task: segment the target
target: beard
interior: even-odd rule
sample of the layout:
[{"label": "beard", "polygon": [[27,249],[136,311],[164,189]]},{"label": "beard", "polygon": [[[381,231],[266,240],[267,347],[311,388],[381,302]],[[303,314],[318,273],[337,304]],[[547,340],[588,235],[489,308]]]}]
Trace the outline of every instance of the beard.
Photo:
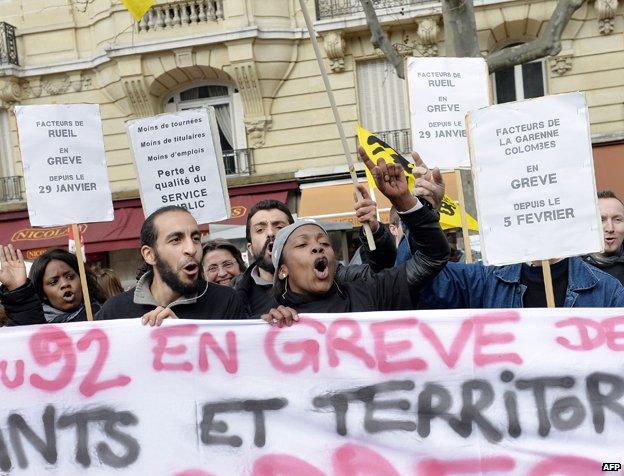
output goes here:
[{"label": "beard", "polygon": [[197,293],[199,288],[201,273],[198,273],[197,277],[192,283],[185,283],[179,278],[172,267],[170,266],[163,260],[161,258],[157,252],[155,252],[155,258],[156,262],[155,266],[158,271],[161,278],[172,290],[184,296],[188,296]]},{"label": "beard", "polygon": [[264,245],[258,254],[254,255],[254,260],[259,268],[269,273],[274,274],[275,272],[275,268],[270,257],[267,256],[267,251],[269,244],[273,243],[272,237],[268,237]]}]

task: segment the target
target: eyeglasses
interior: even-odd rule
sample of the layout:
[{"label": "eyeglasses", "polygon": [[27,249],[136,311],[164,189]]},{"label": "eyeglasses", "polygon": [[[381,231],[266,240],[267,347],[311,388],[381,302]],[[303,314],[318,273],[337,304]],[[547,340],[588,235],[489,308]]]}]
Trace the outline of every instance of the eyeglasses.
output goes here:
[{"label": "eyeglasses", "polygon": [[221,269],[225,270],[226,271],[231,270],[237,262],[233,260],[228,260],[230,261],[225,261],[218,265],[217,264],[209,266],[206,271],[209,273],[216,273]]}]

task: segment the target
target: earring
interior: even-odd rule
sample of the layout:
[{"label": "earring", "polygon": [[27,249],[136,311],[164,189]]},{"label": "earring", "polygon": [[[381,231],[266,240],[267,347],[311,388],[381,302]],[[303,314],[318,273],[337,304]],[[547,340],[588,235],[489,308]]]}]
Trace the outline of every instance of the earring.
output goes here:
[{"label": "earring", "polygon": [[285,278],[284,293],[283,291],[282,296],[283,300],[286,300],[286,294],[288,291],[288,284],[287,275]]}]

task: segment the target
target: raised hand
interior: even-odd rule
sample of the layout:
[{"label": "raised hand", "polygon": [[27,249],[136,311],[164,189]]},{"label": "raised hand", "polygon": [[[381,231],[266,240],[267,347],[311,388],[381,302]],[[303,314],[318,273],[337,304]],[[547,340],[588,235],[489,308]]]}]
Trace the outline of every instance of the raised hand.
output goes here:
[{"label": "raised hand", "polygon": [[373,232],[377,231],[379,227],[379,223],[377,219],[377,204],[371,198],[367,187],[363,184],[358,184],[357,187],[361,194],[362,198],[356,201],[354,208],[356,213],[356,218],[360,224],[369,224]]},{"label": "raised hand", "polygon": [[412,208],[417,204],[416,199],[409,191],[407,181],[401,166],[393,163],[387,164],[383,159],[379,159],[376,166],[368,156],[362,147],[358,147],[358,152],[361,159],[370,171],[374,179],[378,189],[390,200],[397,210],[403,212]]},{"label": "raised hand", "polygon": [[429,169],[424,163],[420,157],[416,152],[412,152],[412,156],[415,166],[413,169],[413,173],[416,179],[415,182],[414,194],[425,199],[435,208],[439,210],[441,206],[445,191],[445,185],[440,171],[437,167],[433,169]]},{"label": "raised hand", "polygon": [[10,244],[7,246],[0,246],[0,282],[5,285],[8,290],[11,291],[24,285],[27,281],[26,269],[21,250],[17,250]]}]

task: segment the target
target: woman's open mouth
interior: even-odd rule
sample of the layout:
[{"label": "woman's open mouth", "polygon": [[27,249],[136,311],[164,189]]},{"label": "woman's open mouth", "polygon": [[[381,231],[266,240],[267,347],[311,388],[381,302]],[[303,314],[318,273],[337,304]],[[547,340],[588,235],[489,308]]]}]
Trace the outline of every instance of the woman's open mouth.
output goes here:
[{"label": "woman's open mouth", "polygon": [[314,273],[317,279],[324,280],[328,278],[329,274],[329,265],[327,257],[318,257],[314,262]]},{"label": "woman's open mouth", "polygon": [[67,291],[63,293],[62,297],[63,301],[68,302],[73,302],[75,295],[76,294],[72,291]]}]

